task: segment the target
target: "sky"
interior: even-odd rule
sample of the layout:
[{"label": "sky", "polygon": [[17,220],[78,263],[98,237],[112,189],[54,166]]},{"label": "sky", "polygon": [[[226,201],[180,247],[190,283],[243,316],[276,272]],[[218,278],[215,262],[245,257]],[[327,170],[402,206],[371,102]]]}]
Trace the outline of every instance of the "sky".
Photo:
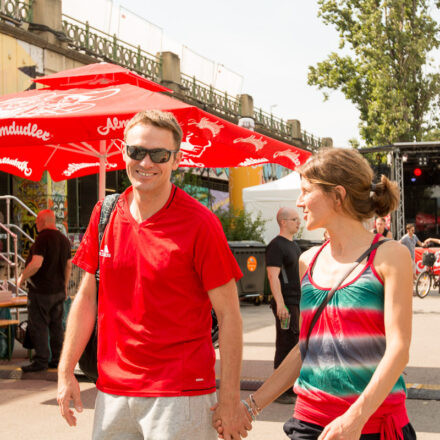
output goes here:
[{"label": "sky", "polygon": [[329,100],[324,102],[322,91],[307,84],[308,67],[324,60],[331,51],[337,50],[339,41],[338,35],[334,28],[324,25],[317,16],[318,10],[317,2],[312,0],[224,0],[220,1],[206,0],[187,0],[183,1],[169,0],[154,1],[150,0],[120,0],[119,4],[142,16],[163,29],[165,33],[198,53],[223,64],[244,77],[242,92],[252,95],[254,105],[285,119],[299,119],[303,129],[319,137],[332,137],[335,146],[348,146],[348,139],[358,138],[358,110],[339,91],[332,91]]},{"label": "sky", "polygon": [[[300,119],[302,129],[319,137],[332,137],[335,146],[341,147],[348,146],[350,138],[358,138],[358,111],[339,91],[331,91],[329,100],[324,102],[322,91],[307,84],[308,67],[325,59],[330,52],[338,49],[338,36],[334,28],[324,25],[317,15],[319,9],[315,0],[224,0],[220,1],[206,0],[113,0],[113,9],[120,5],[163,29],[164,34],[201,55],[224,65],[244,78],[242,92],[253,96],[255,106],[284,119]],[[68,14],[81,19],[79,10],[75,15],[70,10]],[[78,0],[63,0],[71,2],[80,6]]]}]

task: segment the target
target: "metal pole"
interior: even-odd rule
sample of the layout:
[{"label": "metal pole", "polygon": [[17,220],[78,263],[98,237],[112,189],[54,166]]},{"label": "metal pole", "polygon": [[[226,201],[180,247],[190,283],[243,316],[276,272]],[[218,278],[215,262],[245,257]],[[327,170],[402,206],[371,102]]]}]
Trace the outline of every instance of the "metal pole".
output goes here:
[{"label": "metal pole", "polygon": [[[6,225],[9,229],[10,221],[10,208],[11,200],[8,198],[6,198]],[[8,255],[8,259],[9,258],[10,252],[10,236],[11,235],[7,234],[6,247]],[[10,267],[11,266],[7,265],[7,280],[11,279],[10,278]]]},{"label": "metal pole", "polygon": [[105,165],[106,161],[105,154],[105,149],[106,141],[101,139],[100,144],[100,152],[99,173],[99,190],[98,192],[99,200],[103,199],[105,197],[106,177],[106,172]]}]

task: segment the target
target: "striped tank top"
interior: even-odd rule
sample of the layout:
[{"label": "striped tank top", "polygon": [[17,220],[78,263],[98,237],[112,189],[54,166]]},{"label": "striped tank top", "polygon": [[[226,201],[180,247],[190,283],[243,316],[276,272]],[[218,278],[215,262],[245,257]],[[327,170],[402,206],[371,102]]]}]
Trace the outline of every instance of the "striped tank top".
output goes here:
[{"label": "striped tank top", "polygon": [[[295,383],[294,390],[298,396],[293,417],[303,421],[325,426],[335,418],[343,414],[365,389],[384,354],[386,343],[384,321],[384,285],[373,265],[376,249],[372,252],[365,266],[356,278],[340,286],[320,316],[311,334],[307,353],[304,359],[305,342],[310,323],[316,310],[331,289],[321,287],[314,283],[312,276],[312,269],[317,258],[323,249],[329,242],[325,242],[317,252],[301,282],[301,301],[300,305],[302,321],[299,342],[303,362],[299,377]],[[401,375],[386,399],[364,426],[362,433],[385,433],[380,437],[388,439],[399,438],[398,430],[409,422],[405,407],[406,391],[404,380]],[[373,243],[377,242],[382,235],[376,234]]]}]

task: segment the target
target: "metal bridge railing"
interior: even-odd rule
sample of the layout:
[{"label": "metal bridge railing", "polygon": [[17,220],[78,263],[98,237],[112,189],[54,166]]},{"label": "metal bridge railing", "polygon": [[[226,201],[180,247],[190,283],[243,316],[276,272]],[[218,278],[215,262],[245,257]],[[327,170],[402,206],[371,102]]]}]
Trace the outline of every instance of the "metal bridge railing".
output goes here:
[{"label": "metal bridge railing", "polygon": [[63,14],[63,18],[62,22],[63,30],[69,40],[68,44],[72,47],[104,60],[114,62],[139,73],[156,82],[160,82],[161,76],[161,59],[145,51],[139,46],[132,45],[119,39],[114,34],[113,36],[91,26],[87,22],[83,23],[69,16]]},{"label": "metal bridge railing", "polygon": [[211,108],[224,115],[234,118],[240,118],[240,105],[239,100],[235,97],[219,90],[210,85],[204,83],[191,76],[181,73],[181,85],[185,95],[203,104],[207,104]]},{"label": "metal bridge railing", "polygon": [[[62,28],[70,47],[83,52],[98,59],[116,63],[132,70],[160,84],[162,77],[162,64],[160,58],[136,46],[121,40],[115,35],[111,35],[67,15],[62,14]],[[181,84],[184,97],[197,102],[208,111],[214,111],[224,116],[237,121],[240,117],[240,103],[239,99],[185,74],[181,73]],[[4,18],[18,24],[32,21],[32,5],[35,0],[0,0],[0,19]],[[255,109],[254,116],[256,123],[273,135],[291,143],[295,141],[292,137],[290,129],[286,121],[260,109]],[[320,148],[322,144],[321,139],[302,130],[301,139],[303,144],[314,149]]]},{"label": "metal bridge railing", "polygon": [[0,0],[0,18],[2,18],[13,22],[19,24],[22,22],[32,22],[32,10],[33,0],[24,1],[20,0]]}]

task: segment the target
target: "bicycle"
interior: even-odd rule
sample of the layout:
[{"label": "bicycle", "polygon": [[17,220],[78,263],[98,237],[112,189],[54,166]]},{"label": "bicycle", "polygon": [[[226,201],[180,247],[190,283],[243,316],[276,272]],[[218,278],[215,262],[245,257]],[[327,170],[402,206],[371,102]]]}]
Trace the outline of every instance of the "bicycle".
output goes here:
[{"label": "bicycle", "polygon": [[427,268],[419,274],[416,281],[416,293],[421,299],[427,296],[432,288],[440,288],[440,276],[435,273],[433,268],[435,264],[439,257],[440,252],[435,253],[427,251],[423,253],[422,259],[422,263]]}]

